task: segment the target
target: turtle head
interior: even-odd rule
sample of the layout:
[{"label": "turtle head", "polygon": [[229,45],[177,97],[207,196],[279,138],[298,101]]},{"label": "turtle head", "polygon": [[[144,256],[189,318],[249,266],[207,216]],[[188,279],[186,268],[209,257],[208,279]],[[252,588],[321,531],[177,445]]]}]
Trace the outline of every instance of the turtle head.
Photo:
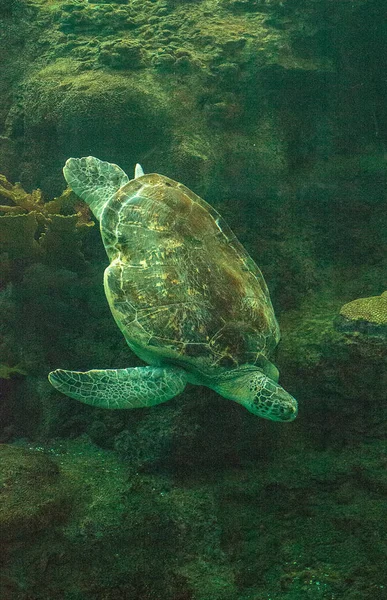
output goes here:
[{"label": "turtle head", "polygon": [[242,402],[246,409],[259,416],[275,421],[290,422],[296,418],[298,411],[297,401],[281,386],[275,381],[262,374],[256,374],[252,382],[252,387],[255,392],[252,401],[248,401]]},{"label": "turtle head", "polygon": [[274,421],[289,422],[294,420],[297,415],[297,401],[274,380],[264,374],[261,370],[255,368],[253,369],[242,369],[232,373],[223,380],[220,384],[213,387],[218,393],[227,398],[231,399],[241,404],[250,412],[258,416]]}]

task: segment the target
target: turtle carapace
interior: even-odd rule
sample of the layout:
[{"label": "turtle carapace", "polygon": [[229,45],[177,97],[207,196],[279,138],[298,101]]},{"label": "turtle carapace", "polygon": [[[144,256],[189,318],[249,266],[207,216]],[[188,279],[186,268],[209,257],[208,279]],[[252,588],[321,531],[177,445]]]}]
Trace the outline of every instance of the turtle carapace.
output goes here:
[{"label": "turtle carapace", "polygon": [[276,421],[292,421],[297,415],[297,402],[278,383],[278,371],[269,358],[279,340],[279,330],[266,284],[262,273],[216,210],[183,185],[159,174],[144,174],[138,164],[132,181],[118,166],[90,157],[69,159],[64,168],[65,178],[74,192],[87,202],[100,224],[102,237],[110,263],[105,271],[104,288],[114,318],[132,351],[150,366],[145,367],[78,372],[59,369],[49,374],[50,383],[64,394],[94,406],[109,408],[132,408],[159,404],[179,394],[188,382],[209,387],[223,396],[241,404],[252,413]]}]

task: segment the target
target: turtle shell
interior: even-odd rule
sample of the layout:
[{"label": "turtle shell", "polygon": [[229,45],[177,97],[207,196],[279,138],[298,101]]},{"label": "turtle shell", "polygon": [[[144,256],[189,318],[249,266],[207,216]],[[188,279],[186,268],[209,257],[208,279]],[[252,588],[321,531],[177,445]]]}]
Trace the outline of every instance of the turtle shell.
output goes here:
[{"label": "turtle shell", "polygon": [[182,184],[157,174],[147,174],[129,182],[106,204],[101,219],[102,236],[111,263],[105,272],[105,291],[114,317],[129,345],[141,358],[152,364],[172,362],[204,376],[215,376],[219,370],[230,369],[246,364],[262,364],[279,341],[279,329],[262,273],[216,210]]}]

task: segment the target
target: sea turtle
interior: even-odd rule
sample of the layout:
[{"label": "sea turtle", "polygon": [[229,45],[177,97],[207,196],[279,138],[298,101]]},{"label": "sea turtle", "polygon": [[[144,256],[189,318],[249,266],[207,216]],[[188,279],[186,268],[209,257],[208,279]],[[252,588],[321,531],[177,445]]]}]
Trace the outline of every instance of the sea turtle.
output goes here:
[{"label": "sea turtle", "polygon": [[58,369],[48,375],[53,386],[68,396],[94,406],[115,409],[153,406],[168,400],[182,392],[187,383],[207,386],[226,398],[234,400],[256,415],[276,421],[292,421],[297,415],[297,401],[278,384],[278,369],[267,359],[279,341],[279,330],[265,281],[259,269],[216,210],[182,184],[159,174],[144,174],[140,164],[136,166],[134,179],[130,180],[121,168],[93,157],[69,158],[64,168],[64,176],[74,192],[87,202],[101,226],[101,234],[110,263],[104,273],[104,289],[114,318],[132,351],[150,366],[143,367],[79,372]]}]

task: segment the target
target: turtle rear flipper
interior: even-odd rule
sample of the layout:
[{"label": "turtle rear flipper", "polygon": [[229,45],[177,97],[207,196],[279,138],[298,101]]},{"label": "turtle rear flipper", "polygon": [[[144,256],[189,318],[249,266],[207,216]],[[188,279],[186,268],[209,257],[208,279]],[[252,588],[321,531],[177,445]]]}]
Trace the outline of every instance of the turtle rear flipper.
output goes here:
[{"label": "turtle rear flipper", "polygon": [[100,219],[102,211],[107,201],[124,185],[129,182],[129,178],[121,168],[115,164],[103,161],[90,156],[78,159],[74,158],[68,159],[63,170],[64,176],[71,189],[89,205],[96,218]]},{"label": "turtle rear flipper", "polygon": [[187,377],[183,369],[173,367],[139,367],[135,368],[102,370],[93,370],[85,372],[70,371],[58,369],[50,373],[48,377],[51,384],[57,389],[68,396],[82,402],[96,407],[112,409],[126,409],[153,406],[169,400],[183,391],[187,382]]}]

